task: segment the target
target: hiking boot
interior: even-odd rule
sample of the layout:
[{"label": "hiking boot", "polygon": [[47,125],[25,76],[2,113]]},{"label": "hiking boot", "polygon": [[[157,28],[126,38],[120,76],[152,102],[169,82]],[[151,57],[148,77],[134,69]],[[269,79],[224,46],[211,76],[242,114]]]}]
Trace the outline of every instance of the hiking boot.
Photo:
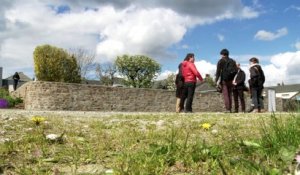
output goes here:
[{"label": "hiking boot", "polygon": [[252,107],[246,112],[251,113],[254,109],[254,107]]},{"label": "hiking boot", "polygon": [[185,113],[194,113],[191,111],[185,111]]},{"label": "hiking boot", "polygon": [[260,112],[262,113],[267,112],[265,109],[261,109]]}]

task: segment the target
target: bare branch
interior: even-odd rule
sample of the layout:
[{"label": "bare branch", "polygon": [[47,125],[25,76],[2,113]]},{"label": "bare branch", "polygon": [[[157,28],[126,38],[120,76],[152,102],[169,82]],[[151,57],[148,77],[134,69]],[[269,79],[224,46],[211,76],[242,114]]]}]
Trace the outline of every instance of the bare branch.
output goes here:
[{"label": "bare branch", "polygon": [[110,85],[111,87],[114,83],[115,77],[116,71],[117,73],[116,65],[111,63],[109,64],[100,65],[99,63],[96,64],[96,68],[95,70],[97,78],[99,78],[101,83],[105,85]]},{"label": "bare branch", "polygon": [[83,48],[73,48],[75,49],[70,49],[70,55],[73,55],[76,59],[78,66],[80,70],[81,77],[87,79],[88,73],[95,69],[95,62],[94,64],[95,57],[95,53],[91,51],[87,50]]}]

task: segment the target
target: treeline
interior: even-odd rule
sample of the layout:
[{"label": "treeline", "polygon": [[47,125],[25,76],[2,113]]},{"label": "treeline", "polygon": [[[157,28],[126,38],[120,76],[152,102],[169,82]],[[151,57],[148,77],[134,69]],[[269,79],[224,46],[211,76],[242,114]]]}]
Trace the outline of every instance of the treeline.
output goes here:
[{"label": "treeline", "polygon": [[154,80],[161,71],[161,65],[151,58],[143,55],[127,55],[117,56],[115,62],[108,64],[95,63],[95,54],[83,49],[72,49],[68,51],[64,49],[49,45],[42,45],[36,47],[33,54],[34,56],[34,70],[36,78],[41,81],[67,82],[68,83],[79,83],[87,79],[88,76],[95,75],[103,85],[113,85],[116,75],[121,76],[124,85],[136,88],[152,88]]}]

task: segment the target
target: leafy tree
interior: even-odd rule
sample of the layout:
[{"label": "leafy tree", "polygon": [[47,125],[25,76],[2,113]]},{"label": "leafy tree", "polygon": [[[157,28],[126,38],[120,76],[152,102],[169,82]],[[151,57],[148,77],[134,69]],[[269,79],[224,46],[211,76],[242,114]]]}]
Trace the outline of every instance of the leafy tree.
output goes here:
[{"label": "leafy tree", "polygon": [[130,55],[124,55],[122,56],[118,56],[115,63],[116,63],[117,69],[119,73],[125,77],[125,84],[136,88],[147,88],[151,87],[153,80],[161,70],[161,66],[154,60],[146,56],[140,55],[128,56]]},{"label": "leafy tree", "polygon": [[94,70],[95,70],[95,62],[94,64],[95,57],[95,53],[91,52],[91,51],[81,48],[76,48],[74,49],[70,49],[69,54],[76,58],[77,64],[79,68],[80,73],[82,78],[87,79],[88,73]]},{"label": "leafy tree", "polygon": [[175,90],[176,89],[175,80],[176,76],[173,72],[172,74],[169,74],[166,80],[167,88],[169,90]]},{"label": "leafy tree", "polygon": [[155,81],[152,87],[152,88],[157,89],[175,90],[176,88],[175,83],[175,79],[176,75],[174,73],[170,73],[172,74],[169,74],[167,78],[159,81]]},{"label": "leafy tree", "polygon": [[79,67],[78,67],[76,58],[74,56],[70,56],[68,59],[64,59],[63,61],[62,76],[63,82],[74,83],[79,83],[81,82],[80,71]]},{"label": "leafy tree", "polygon": [[75,58],[70,56],[65,50],[49,45],[41,45],[43,46],[38,46],[35,48],[34,55],[34,66],[36,78],[39,80],[45,81],[68,82],[77,83],[81,81],[79,72],[76,60]]},{"label": "leafy tree", "polygon": [[112,86],[114,84],[115,76],[115,75],[117,71],[116,66],[113,62],[112,64],[106,64],[104,65],[96,64],[96,75],[100,80],[101,83],[108,86]]},{"label": "leafy tree", "polygon": [[216,84],[212,77],[208,74],[207,73],[204,79],[204,81],[208,83],[211,87],[216,87]]}]

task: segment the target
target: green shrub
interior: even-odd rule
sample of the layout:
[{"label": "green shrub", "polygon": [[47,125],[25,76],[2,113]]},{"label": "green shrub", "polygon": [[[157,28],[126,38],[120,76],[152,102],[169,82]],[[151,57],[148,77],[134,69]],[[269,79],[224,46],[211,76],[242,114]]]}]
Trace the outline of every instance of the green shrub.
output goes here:
[{"label": "green shrub", "polygon": [[11,97],[9,94],[8,90],[2,88],[1,90],[0,88],[0,98],[3,99],[7,100],[8,102],[8,107],[13,107],[18,104],[23,102],[24,101],[20,98],[19,97],[15,98]]},{"label": "green shrub", "polygon": [[62,48],[58,48],[50,45],[41,45],[43,46],[38,46],[35,48],[34,55],[34,68],[35,74],[38,80],[45,81],[65,82],[74,83],[79,83],[81,80],[79,69],[75,57],[70,55],[64,50]]}]

